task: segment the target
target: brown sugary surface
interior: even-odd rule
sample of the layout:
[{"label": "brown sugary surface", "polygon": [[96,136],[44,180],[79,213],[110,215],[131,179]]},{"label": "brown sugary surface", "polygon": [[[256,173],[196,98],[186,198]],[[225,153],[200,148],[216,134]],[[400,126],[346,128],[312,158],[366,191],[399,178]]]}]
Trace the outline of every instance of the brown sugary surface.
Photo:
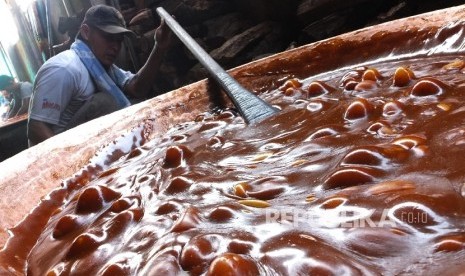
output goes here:
[{"label": "brown sugary surface", "polygon": [[65,181],[62,188],[50,194],[26,220],[12,230],[14,236],[0,256],[0,263],[18,271],[27,268],[29,275],[115,275],[158,275],[166,271],[196,275],[297,275],[319,273],[333,275],[345,272],[352,275],[391,274],[422,275],[430,271],[451,273],[465,269],[461,259],[465,254],[465,171],[463,167],[465,160],[465,110],[463,106],[465,61],[460,55],[439,55],[432,57],[410,58],[339,70],[306,79],[288,77],[278,89],[271,89],[261,95],[281,110],[278,114],[257,124],[246,126],[234,111],[206,112],[189,121],[176,124],[160,136],[154,137],[149,125],[143,125],[104,149],[100,160],[93,160],[73,177]]},{"label": "brown sugary surface", "polygon": [[[192,95],[191,91],[205,91],[205,82],[199,82],[145,102],[82,125],[43,142],[0,163],[0,245],[4,244],[8,237],[7,230],[16,224],[39,203],[40,199],[52,190],[60,186],[63,180],[71,176],[88,163],[91,157],[95,155],[98,150],[125,134],[138,125],[143,124],[153,124],[153,131],[158,132],[166,131],[172,123],[191,119],[198,106],[207,106],[208,104],[205,94],[199,93]],[[189,94],[192,98],[190,102],[195,105],[186,105],[182,108],[176,107],[179,101],[188,102]]]},{"label": "brown sugary surface", "polygon": [[[37,205],[40,199],[53,189],[60,186],[62,180],[71,176],[88,162],[91,157],[104,145],[108,144],[138,125],[151,124],[151,137],[164,132],[176,123],[190,120],[200,112],[209,109],[209,99],[205,82],[201,82],[132,107],[82,126],[51,139],[0,164],[0,227],[0,245],[8,239],[5,229],[12,227]],[[297,76],[309,75],[326,71],[351,62],[356,62],[389,52],[396,41],[410,40],[405,46],[409,49],[424,45],[424,39],[436,31],[446,22],[450,22],[464,17],[463,7],[442,12],[394,23],[390,23],[360,31],[301,48],[235,69],[234,74],[247,88],[261,92],[268,86],[278,85],[270,82],[278,77],[288,75],[290,71]],[[393,41],[389,42],[391,32]],[[383,40],[387,40],[383,43],[375,43]]]}]

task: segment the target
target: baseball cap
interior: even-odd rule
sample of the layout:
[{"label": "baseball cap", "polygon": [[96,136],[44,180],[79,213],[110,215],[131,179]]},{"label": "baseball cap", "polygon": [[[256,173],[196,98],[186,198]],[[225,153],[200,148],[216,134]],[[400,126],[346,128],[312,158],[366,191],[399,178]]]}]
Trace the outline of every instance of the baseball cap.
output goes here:
[{"label": "baseball cap", "polygon": [[97,28],[106,33],[113,34],[118,34],[122,33],[124,34],[135,35],[134,33],[126,28],[125,22],[123,17],[121,13],[115,8],[110,6],[104,5],[95,5],[88,9],[85,15],[83,22],[84,23]]},{"label": "baseball cap", "polygon": [[0,75],[0,90],[4,90],[10,86],[14,81],[14,79],[10,76],[4,75]]}]

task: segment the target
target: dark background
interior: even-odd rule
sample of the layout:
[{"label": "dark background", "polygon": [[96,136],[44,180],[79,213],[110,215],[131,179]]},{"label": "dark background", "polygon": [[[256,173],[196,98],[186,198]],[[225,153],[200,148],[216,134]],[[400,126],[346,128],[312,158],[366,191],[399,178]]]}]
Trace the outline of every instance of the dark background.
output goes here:
[{"label": "dark background", "polygon": [[[130,28],[140,36],[133,43],[135,65],[143,64],[151,49],[154,26],[158,26],[159,20],[155,10],[158,6],[164,7],[186,30],[226,70],[269,55],[351,31],[389,21],[440,9],[465,4],[465,1],[449,0],[413,0],[407,1],[393,0],[389,1],[345,0],[197,0],[171,0],[145,1],[119,0],[120,7]],[[154,89],[154,96],[204,78],[206,73],[196,60],[181,43],[177,42],[168,53]],[[134,64],[127,64],[128,69],[133,69]]]}]

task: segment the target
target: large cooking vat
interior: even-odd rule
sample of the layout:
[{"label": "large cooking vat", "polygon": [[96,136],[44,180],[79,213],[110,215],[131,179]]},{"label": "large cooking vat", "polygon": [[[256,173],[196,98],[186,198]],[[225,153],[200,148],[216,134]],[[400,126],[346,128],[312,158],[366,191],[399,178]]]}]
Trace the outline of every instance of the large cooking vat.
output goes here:
[{"label": "large cooking vat", "polygon": [[[63,180],[72,176],[91,160],[97,163],[112,155],[120,156],[147,140],[165,133],[175,124],[192,120],[200,114],[223,102],[227,104],[225,97],[218,97],[218,91],[206,81],[201,81],[145,102],[88,123],[48,140],[1,163],[0,188],[2,196],[0,212],[2,229],[11,228],[27,215],[47,193],[61,184]],[[465,13],[464,7],[460,6],[384,24],[346,34],[279,54],[236,68],[230,72],[247,88],[258,93],[264,92],[281,85],[280,81],[290,76],[301,79],[346,67],[355,67],[379,60],[394,60],[401,57],[433,55],[450,52],[459,53],[463,52],[464,25],[462,19]],[[455,261],[455,256],[451,269],[461,269]],[[6,232],[2,232],[2,243],[7,240]],[[445,267],[435,267],[440,271]]]}]

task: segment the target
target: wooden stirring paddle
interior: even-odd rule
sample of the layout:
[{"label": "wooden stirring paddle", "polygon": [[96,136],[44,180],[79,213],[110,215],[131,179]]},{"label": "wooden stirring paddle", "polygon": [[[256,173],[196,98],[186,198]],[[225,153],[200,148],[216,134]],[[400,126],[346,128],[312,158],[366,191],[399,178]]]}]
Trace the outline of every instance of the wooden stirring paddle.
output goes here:
[{"label": "wooden stirring paddle", "polygon": [[155,9],[159,15],[189,50],[207,70],[211,76],[225,91],[247,124],[256,123],[277,113],[279,110],[273,107],[254,94],[243,87],[216,62],[177,22],[174,18],[169,15],[162,7]]}]

